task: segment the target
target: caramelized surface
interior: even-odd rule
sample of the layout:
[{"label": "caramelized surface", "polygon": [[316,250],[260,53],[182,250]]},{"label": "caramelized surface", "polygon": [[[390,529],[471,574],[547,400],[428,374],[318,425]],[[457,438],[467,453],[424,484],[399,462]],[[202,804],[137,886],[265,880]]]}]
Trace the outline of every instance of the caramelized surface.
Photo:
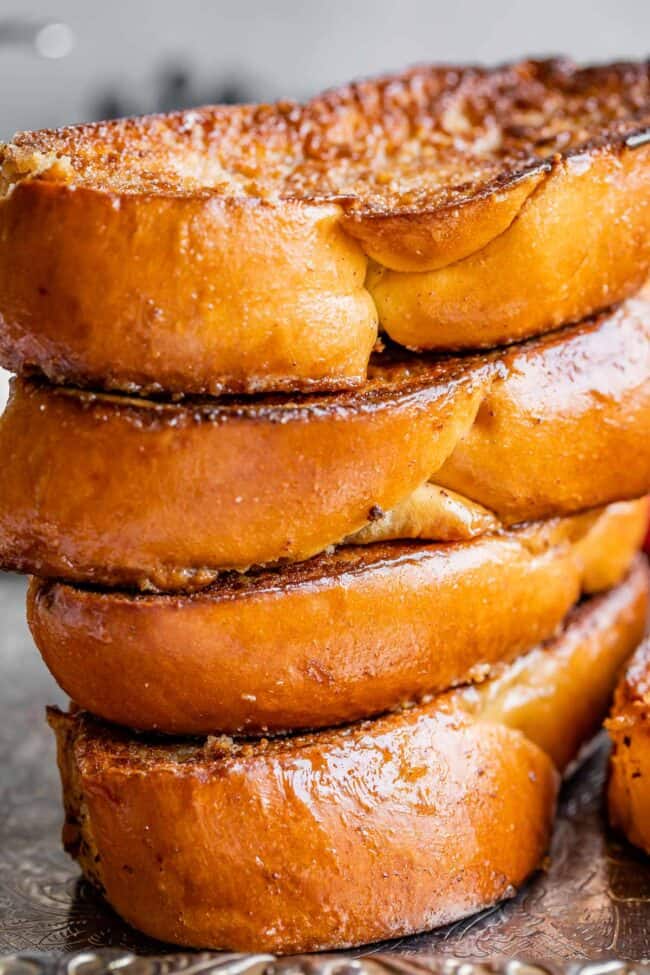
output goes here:
[{"label": "caramelized surface", "polygon": [[483,680],[490,668],[553,636],[579,596],[616,586],[629,570],[649,522],[647,501],[615,504],[601,512],[537,524],[456,544],[399,543],[349,547],[274,571],[226,574],[209,589],[189,595],[151,595],[95,590],[34,578],[28,594],[28,620],[36,643],[57,682],[81,707],[106,719],[130,727],[179,734],[234,733],[259,734],[334,725],[376,714],[468,680]]},{"label": "caramelized surface", "polygon": [[272,200],[338,201],[351,212],[398,213],[454,207],[477,195],[491,192],[559,155],[575,153],[597,141],[622,142],[650,126],[650,76],[647,64],[627,64],[581,69],[566,60],[526,61],[494,69],[423,66],[393,76],[357,83],[321,95],[302,106],[292,102],[231,108],[217,106],[157,116],[21,134],[5,152],[5,179],[9,184],[20,177],[21,166],[29,173],[29,154],[40,154],[33,162],[43,177],[119,193],[188,194],[214,193],[226,197]]},{"label": "caramelized surface", "polygon": [[93,394],[18,380],[0,426],[0,453],[13,460],[0,469],[0,559],[37,558],[32,567],[37,574],[159,589],[185,589],[208,584],[219,570],[309,558],[364,525],[372,510],[389,510],[439,468],[473,418],[489,378],[491,366],[481,361],[474,367],[451,363],[428,374],[424,364],[415,379],[379,384],[373,392],[299,401],[236,403],[209,402],[160,403]]},{"label": "caramelized surface", "polygon": [[422,706],[336,730],[254,743],[216,736],[191,743],[141,739],[80,714],[49,713],[57,737],[66,811],[65,844],[116,910],[131,924],[160,939],[203,948],[291,952],[343,947],[403,935],[453,921],[510,894],[540,862],[549,840],[557,780],[550,754],[563,764],[600,721],[617,666],[630,653],[642,630],[647,609],[647,571],[640,566],[621,587],[581,608],[556,640],[476,690],[445,694]]},{"label": "caramelized surface", "polygon": [[650,274],[650,106],[647,62],[584,68],[559,60],[513,64],[493,69],[428,66],[332,91],[301,105],[224,106],[18,135],[12,145],[0,147],[0,363],[14,372],[43,375],[54,382],[121,391],[193,394],[328,391],[361,387],[378,330],[410,349],[478,349],[503,345],[582,320],[634,294]]},{"label": "caramelized surface", "polygon": [[[208,585],[221,570],[305,560],[369,525],[377,530],[367,540],[403,533],[433,540],[467,538],[497,523],[505,526],[585,510],[618,500],[638,498],[650,490],[650,317],[645,296],[582,325],[489,355],[438,359],[391,351],[372,366],[369,384],[361,389],[329,396],[161,400],[93,393],[18,379],[0,428],[0,564],[38,575],[119,587],[179,590]],[[443,505],[415,513],[412,495],[428,481],[470,499],[493,514],[473,521]]]}]

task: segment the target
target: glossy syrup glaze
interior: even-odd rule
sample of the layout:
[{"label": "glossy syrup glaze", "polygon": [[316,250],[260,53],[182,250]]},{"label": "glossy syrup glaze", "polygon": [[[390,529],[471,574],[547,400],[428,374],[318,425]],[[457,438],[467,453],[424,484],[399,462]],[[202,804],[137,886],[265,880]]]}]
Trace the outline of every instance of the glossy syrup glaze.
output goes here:
[{"label": "glossy syrup glaze", "polygon": [[[192,744],[156,742],[110,728],[84,715],[49,714],[57,735],[66,809],[65,838],[68,848],[118,912],[131,924],[158,938],[192,946],[286,952],[345,947],[434,927],[509,895],[540,862],[549,839],[558,776],[546,749],[574,735],[571,745],[555,756],[563,763],[600,720],[616,669],[638,639],[647,611],[647,570],[640,566],[620,588],[584,607],[556,641],[545,649],[548,689],[534,679],[542,663],[530,660],[530,673],[521,670],[514,684],[531,689],[524,708],[499,707],[487,684],[476,692],[489,700],[484,713],[458,692],[376,720],[321,733],[252,743],[214,736]],[[584,670],[600,674],[585,694]]]}]

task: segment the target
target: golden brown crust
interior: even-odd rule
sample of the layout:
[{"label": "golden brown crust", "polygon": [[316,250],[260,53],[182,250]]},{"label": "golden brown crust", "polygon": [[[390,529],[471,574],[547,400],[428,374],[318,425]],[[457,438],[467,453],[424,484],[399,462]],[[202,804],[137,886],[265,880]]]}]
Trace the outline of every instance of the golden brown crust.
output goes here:
[{"label": "golden brown crust", "polygon": [[610,821],[613,827],[623,832],[631,843],[650,853],[650,724],[650,639],[638,649],[617,688],[611,713],[606,725],[613,743],[608,786],[608,800]]},{"label": "golden brown crust", "polygon": [[650,603],[650,578],[646,560],[639,556],[624,582],[615,588],[583,602],[569,614],[563,629],[555,639],[521,657],[486,684],[457,691],[473,706],[478,702],[481,720],[497,720],[521,731],[552,757],[558,768],[565,769],[574,759],[583,743],[596,733],[610,704],[614,688],[623,666],[644,636]]},{"label": "golden brown crust", "polygon": [[367,281],[383,328],[395,341],[414,349],[488,347],[535,335],[580,318],[632,294],[643,284],[650,266],[650,138],[648,144],[616,153],[596,151],[557,162],[524,203],[509,227],[463,259],[431,271],[408,273],[380,268],[372,271]]},{"label": "golden brown crust", "polygon": [[460,207],[520,179],[526,173],[547,169],[559,157],[569,158],[590,148],[623,145],[642,136],[650,125],[650,69],[648,61],[579,69],[567,60],[556,59],[489,68],[425,65],[397,74],[353,84],[319,95],[302,106],[286,101],[275,105],[219,106],[20,134],[4,150],[7,185],[18,184],[30,175],[29,155],[36,154],[34,173],[39,180],[129,195],[184,196],[213,194],[226,199],[317,202],[330,199],[344,204],[351,215],[376,217],[437,211]]},{"label": "golden brown crust", "polygon": [[[578,69],[567,61],[526,62],[496,69],[425,67],[321,95],[305,105],[221,107],[19,135],[2,153],[5,199],[0,205],[0,358],[14,370],[39,369],[52,379],[130,389],[163,388],[182,392],[335,389],[361,382],[376,327],[374,297],[382,325],[395,340],[420,348],[487,346],[524,337],[582,317],[625,297],[647,277],[650,261],[649,147],[644,141],[650,125],[649,72],[645,63]],[[363,284],[368,255],[387,271]],[[96,280],[102,280],[102,301],[96,301]]]},{"label": "golden brown crust", "polygon": [[8,459],[0,471],[0,560],[41,575],[174,590],[208,583],[219,570],[309,557],[364,525],[374,509],[389,510],[440,466],[473,419],[490,376],[489,362],[472,367],[435,365],[430,373],[424,363],[414,365],[414,377],[327,399],[313,397],[303,401],[231,403],[158,404],[15,381],[12,397],[0,424],[0,453]]},{"label": "golden brown crust", "polygon": [[613,505],[599,515],[585,515],[452,545],[374,545],[364,549],[345,548],[275,573],[231,577],[193,596],[141,596],[84,589],[33,579],[28,595],[28,618],[34,639],[55,679],[79,706],[117,724],[175,734],[250,733],[327,726],[367,717],[471,679],[484,679],[491,665],[514,657],[554,634],[579,594],[616,585],[625,575],[643,539],[649,515],[646,501]]},{"label": "golden brown crust", "polygon": [[499,513],[503,521],[511,524],[529,518],[532,510],[538,518],[644,494],[650,486],[650,331],[646,294],[600,319],[599,323],[561,332],[534,343],[512,348],[507,355],[507,374],[494,380],[471,429],[433,479]]},{"label": "golden brown crust", "polygon": [[[398,353],[372,368],[371,379],[362,390],[326,397],[166,404],[72,391],[18,381],[0,429],[0,557],[3,566],[72,580],[173,590],[208,584],[218,570],[307,558],[338,542],[404,501],[428,479],[486,506],[504,525],[575,511],[645,494],[650,488],[650,315],[645,297],[579,327],[489,356],[438,361]],[[457,537],[467,538],[469,528],[456,520]]]},{"label": "golden brown crust", "polygon": [[140,746],[88,719],[54,714],[50,718],[59,737],[59,764],[78,792],[66,794],[68,848],[113,906],[130,924],[161,940],[194,946],[287,953],[349,946],[428,929],[466,915],[510,895],[539,864],[548,842],[556,790],[556,773],[548,757],[519,734],[495,725],[479,725],[462,715],[432,705],[341,731],[308,738],[233,749],[217,739],[214,756],[189,747],[176,754],[172,748]]},{"label": "golden brown crust", "polygon": [[33,181],[20,183],[0,208],[0,362],[12,371],[42,373],[51,380],[129,391],[159,391],[198,393],[331,390],[358,386],[365,378],[368,359],[377,336],[377,315],[364,283],[366,261],[360,247],[340,229],[339,207],[284,204],[280,209],[264,203],[220,201],[209,198],[119,197],[80,186]]},{"label": "golden brown crust", "polygon": [[[67,846],[117,911],[133,925],[162,940],[202,947],[293,952],[354,945],[422,930],[458,918],[509,894],[539,863],[548,842],[557,780],[544,746],[555,752],[564,735],[571,744],[556,751],[563,762],[580,742],[573,721],[586,734],[598,720],[605,674],[630,651],[645,614],[647,585],[640,567],[626,584],[582,609],[559,639],[522,665],[517,676],[507,669],[494,684],[444,695],[427,705],[335,731],[258,743],[239,743],[227,738],[208,739],[205,744],[144,743],[82,715],[49,714],[59,741],[59,761],[65,788]],[[585,686],[585,670],[597,691]],[[540,667],[546,672],[543,683],[536,680]],[[517,688],[519,708],[510,706]],[[530,729],[530,740],[517,729]]]}]

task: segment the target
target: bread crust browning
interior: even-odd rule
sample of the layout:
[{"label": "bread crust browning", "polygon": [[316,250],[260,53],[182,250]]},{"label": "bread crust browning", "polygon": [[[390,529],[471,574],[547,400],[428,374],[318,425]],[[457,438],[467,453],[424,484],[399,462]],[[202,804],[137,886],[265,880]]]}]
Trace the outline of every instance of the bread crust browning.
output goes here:
[{"label": "bread crust browning", "polygon": [[194,947],[289,953],[350,946],[411,933],[462,917],[510,895],[539,864],[548,844],[558,779],[550,759],[518,733],[495,725],[482,725],[435,704],[336,732],[243,747],[217,739],[217,755],[186,745],[187,761],[178,762],[173,748],[139,746],[118,730],[53,712],[49,716],[59,740],[59,762],[64,780],[75,785],[65,795],[68,848],[123,919],[154,938]]},{"label": "bread crust browning", "polygon": [[471,429],[433,479],[440,485],[480,502],[510,524],[528,519],[533,509],[538,519],[627,498],[634,482],[637,497],[650,490],[650,447],[650,327],[648,291],[591,324],[560,332],[541,340],[508,350],[506,374],[494,380]]},{"label": "bread crust browning", "polygon": [[599,150],[557,161],[531,193],[506,230],[463,259],[432,271],[409,273],[380,269],[371,271],[368,282],[382,326],[393,340],[413,349],[436,349],[490,347],[538,334],[579,319],[611,303],[626,298],[642,286],[650,267],[650,135],[647,145],[614,152]]},{"label": "bread crust browning", "polygon": [[1,156],[5,197],[0,203],[0,360],[13,371],[40,371],[52,380],[126,390],[221,393],[344,388],[362,383],[378,320],[392,338],[413,348],[469,348],[513,341],[582,318],[627,296],[646,279],[650,266],[650,148],[644,141],[650,128],[649,65],[640,63],[579,70],[567,61],[527,62],[491,69],[428,66],[333,91],[304,105],[220,107],[18,135]]},{"label": "bread crust browning", "polygon": [[634,563],[626,579],[614,588],[582,602],[569,614],[562,630],[553,640],[517,659],[484,685],[459,690],[470,702],[479,701],[481,720],[495,719],[519,730],[551,756],[558,768],[565,769],[573,762],[582,745],[599,730],[623,666],[644,636],[650,599],[650,578],[646,561],[640,556]]},{"label": "bread crust browning", "polygon": [[[18,380],[0,427],[0,453],[7,461],[0,470],[0,561],[4,566],[44,576],[109,585],[178,590],[209,584],[220,570],[305,559],[339,542],[404,501],[428,479],[485,506],[504,525],[569,513],[645,494],[650,488],[650,313],[645,297],[579,327],[489,356],[434,361],[406,354],[383,358],[363,390],[330,397],[168,404],[83,393]],[[458,535],[442,534],[446,538],[467,538],[468,528],[457,521]]]},{"label": "bread crust browning", "polygon": [[484,679],[490,668],[553,636],[579,595],[619,584],[642,542],[648,519],[648,502],[614,504],[605,511],[450,545],[374,545],[364,549],[346,549],[279,572],[231,578],[193,596],[143,596],[91,590],[33,578],[28,595],[28,621],[37,646],[57,682],[79,706],[107,720],[130,727],[176,734],[244,733],[251,735],[302,728],[319,728],[367,717],[466,681]]},{"label": "bread crust browning", "polygon": [[[536,684],[537,659],[517,677],[502,672],[500,690],[518,688],[519,711],[506,703],[515,696],[490,691],[490,683],[435,698],[431,703],[357,725],[302,737],[242,744],[222,736],[200,744],[148,744],[85,716],[49,712],[59,743],[59,762],[65,787],[67,846],[85,871],[125,920],[156,938],[197,947],[292,952],[344,947],[411,933],[457,919],[510,894],[539,863],[548,843],[557,785],[555,768],[543,748],[568,737],[574,748],[576,703],[581,731],[590,731],[602,703],[584,687],[584,656],[593,665],[589,673],[612,672],[613,659],[622,660],[642,626],[647,604],[646,570],[640,566],[623,586],[587,605],[569,623],[564,634],[546,648],[546,681]],[[523,724],[531,731],[528,739],[518,730]],[[569,753],[565,747],[557,753],[562,762]]]},{"label": "bread crust browning", "polygon": [[491,364],[482,362],[475,367],[414,364],[413,374],[392,381],[392,372],[360,393],[298,401],[214,402],[170,404],[84,393],[17,380],[0,426],[0,452],[12,461],[0,470],[0,560],[42,575],[170,590],[207,585],[220,570],[308,558],[365,524],[373,507],[388,511],[439,467],[473,419],[490,376]]},{"label": "bread crust browning", "polygon": [[211,197],[120,196],[81,186],[38,181],[20,183],[0,207],[0,362],[13,372],[39,373],[54,381],[133,392],[228,393],[331,390],[360,386],[366,376],[368,360],[377,336],[377,314],[364,284],[366,261],[358,245],[341,230],[337,205],[309,206],[287,202],[281,209],[262,202],[246,201],[241,205]]},{"label": "bread crust browning", "polygon": [[609,770],[608,793],[609,818],[612,826],[623,833],[630,842],[646,852],[650,853],[650,758],[650,640],[646,640],[638,649],[617,688],[611,713],[606,725],[613,744]]}]

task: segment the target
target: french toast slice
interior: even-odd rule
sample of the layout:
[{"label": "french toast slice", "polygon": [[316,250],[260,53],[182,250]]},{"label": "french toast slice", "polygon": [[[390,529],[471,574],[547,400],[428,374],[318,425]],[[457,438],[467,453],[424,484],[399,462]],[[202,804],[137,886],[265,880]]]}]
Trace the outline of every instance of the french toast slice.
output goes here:
[{"label": "french toast slice", "polygon": [[[302,560],[342,542],[370,525],[371,540],[406,535],[433,540],[461,539],[524,521],[562,515],[644,495],[650,490],[650,315],[648,298],[640,298],[582,325],[488,355],[437,360],[400,351],[379,356],[363,389],[334,395],[252,400],[143,400],[17,380],[0,428],[0,565],[38,575],[115,586],[180,591],[209,584],[221,570]],[[429,480],[441,490],[421,490]],[[445,499],[447,489],[463,497]]]},{"label": "french toast slice", "polygon": [[608,806],[611,825],[625,835],[630,842],[650,854],[650,638],[641,645],[631,661],[617,688],[612,709],[606,727],[613,742],[608,785]]},{"label": "french toast slice", "polygon": [[461,543],[434,545],[394,543],[348,548],[273,572],[228,576],[204,591],[190,595],[147,595],[82,588],[33,578],[28,595],[27,615],[34,640],[55,679],[80,708],[127,727],[173,734],[239,733],[255,735],[329,726],[368,717],[472,679],[483,679],[495,663],[510,659],[553,636],[578,597],[617,585],[627,573],[639,549],[648,521],[648,502],[616,503],[603,511],[530,526]]},{"label": "french toast slice", "polygon": [[581,605],[556,640],[531,652],[484,684],[437,696],[430,703],[336,730],[257,742],[214,736],[196,743],[141,739],[80,712],[69,716],[50,709],[49,720],[56,734],[66,813],[63,842],[123,919],[157,939],[197,947],[286,953],[345,947],[408,934],[455,920],[511,895],[539,864],[549,843],[558,778],[556,768],[563,768],[602,720],[617,672],[642,632],[647,606],[647,570],[640,565],[620,587]]},{"label": "french toast slice", "polygon": [[17,135],[0,153],[0,362],[16,372],[39,371],[51,380],[119,389],[195,393],[330,390],[361,383],[378,324],[396,341],[416,349],[486,347],[521,339],[580,319],[623,299],[644,283],[650,269],[650,73],[647,62],[579,68],[567,60],[527,61],[495,68],[428,66],[334,90],[305,103],[208,108]]}]

